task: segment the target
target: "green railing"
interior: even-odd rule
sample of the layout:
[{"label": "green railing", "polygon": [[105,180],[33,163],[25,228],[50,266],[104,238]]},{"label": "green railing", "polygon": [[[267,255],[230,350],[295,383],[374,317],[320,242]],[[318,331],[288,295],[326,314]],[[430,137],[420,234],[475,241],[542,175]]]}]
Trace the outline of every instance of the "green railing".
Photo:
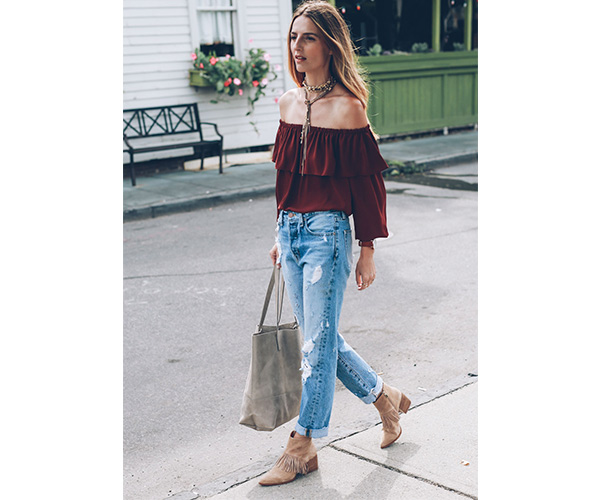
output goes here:
[{"label": "green railing", "polygon": [[368,70],[372,93],[369,105],[369,118],[374,130],[381,136],[422,132],[440,129],[473,125],[477,123],[477,112],[478,65],[477,50],[418,54],[360,57],[360,63]]}]

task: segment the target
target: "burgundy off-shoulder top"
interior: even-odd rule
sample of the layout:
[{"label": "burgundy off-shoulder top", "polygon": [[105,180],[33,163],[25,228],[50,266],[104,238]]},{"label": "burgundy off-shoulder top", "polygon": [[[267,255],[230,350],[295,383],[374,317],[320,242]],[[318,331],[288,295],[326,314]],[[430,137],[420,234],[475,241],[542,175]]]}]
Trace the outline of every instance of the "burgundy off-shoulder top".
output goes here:
[{"label": "burgundy off-shoulder top", "polygon": [[312,126],[308,134],[307,150],[303,176],[300,168],[302,151],[300,140],[302,125],[280,121],[273,150],[272,160],[277,170],[276,191],[277,209],[303,213],[317,211],[339,210],[354,216],[355,238],[362,241],[388,236],[386,221],[386,194],[382,173],[388,166],[380,153],[378,145],[369,126],[357,129],[332,129]]}]

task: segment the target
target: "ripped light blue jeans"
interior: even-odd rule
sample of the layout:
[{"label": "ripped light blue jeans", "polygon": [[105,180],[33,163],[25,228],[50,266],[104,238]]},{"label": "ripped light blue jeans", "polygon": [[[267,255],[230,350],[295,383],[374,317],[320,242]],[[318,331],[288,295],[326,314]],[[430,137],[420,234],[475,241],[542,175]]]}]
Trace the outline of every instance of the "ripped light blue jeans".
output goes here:
[{"label": "ripped light blue jeans", "polygon": [[315,438],[327,436],[333,401],[336,375],[349,390],[367,404],[373,403],[381,391],[383,382],[373,369],[348,345],[338,331],[338,327],[343,298],[352,263],[352,233],[347,214],[340,211],[302,213],[280,211],[277,228],[277,241],[282,270],[292,307],[304,336],[302,368],[302,379],[303,387],[300,411],[296,429],[299,434]]}]

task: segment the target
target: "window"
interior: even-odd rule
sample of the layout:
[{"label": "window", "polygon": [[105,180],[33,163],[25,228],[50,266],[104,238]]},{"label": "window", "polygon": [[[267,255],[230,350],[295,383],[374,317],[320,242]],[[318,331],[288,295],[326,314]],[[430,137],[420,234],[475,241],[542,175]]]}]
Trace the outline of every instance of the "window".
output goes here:
[{"label": "window", "polygon": [[[360,55],[366,55],[373,44],[379,44],[385,53],[391,53],[395,51],[410,52],[414,44],[427,44],[428,48],[432,49],[432,24],[433,0],[337,0],[335,5],[350,28],[352,38],[358,49]],[[464,50],[465,42],[464,37],[467,0],[440,0],[440,47],[442,51]],[[474,1],[472,7],[472,29],[471,48],[477,48],[477,34],[478,2]]]},{"label": "window", "polygon": [[[446,51],[452,51],[457,50],[457,45],[461,46],[465,46],[465,26],[466,8],[467,4],[462,0],[447,0],[447,2],[442,2],[441,9],[442,20],[441,27],[441,50]],[[474,2],[472,9],[472,37],[471,44],[472,48],[477,48],[477,30],[478,8],[478,2]]]},{"label": "window", "polygon": [[380,44],[384,52],[403,51],[410,51],[413,44],[417,42],[426,42],[431,47],[432,5],[432,0],[375,0],[351,1],[343,0],[335,2],[337,7],[349,26],[353,40],[359,50],[359,55],[366,55],[368,50],[375,44]]},{"label": "window", "polygon": [[235,39],[234,34],[237,21],[235,17],[237,9],[235,4],[237,0],[195,0],[196,7],[197,30],[199,37],[199,43],[200,49],[203,53],[208,54],[215,51],[216,56],[235,55]]}]

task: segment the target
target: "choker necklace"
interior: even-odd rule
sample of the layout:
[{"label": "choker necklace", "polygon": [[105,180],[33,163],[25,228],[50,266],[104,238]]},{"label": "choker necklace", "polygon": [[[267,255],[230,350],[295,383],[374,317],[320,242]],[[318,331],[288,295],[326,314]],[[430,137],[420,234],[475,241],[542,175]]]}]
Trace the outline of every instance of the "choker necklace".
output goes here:
[{"label": "choker necklace", "polygon": [[311,92],[319,92],[325,90],[331,90],[335,84],[336,82],[334,78],[330,78],[328,81],[323,84],[314,86],[311,86],[306,83],[306,79],[304,78],[302,85],[305,89]]},{"label": "choker necklace", "polygon": [[[307,147],[307,136],[310,129],[310,120],[311,106],[318,100],[326,95],[333,89],[337,82],[332,76],[328,81],[321,85],[313,86],[309,86],[304,78],[302,85],[304,88],[305,96],[305,100],[304,102],[307,107],[305,121],[302,127],[300,139],[300,143],[302,146],[301,175],[304,175],[304,168],[306,159]],[[309,91],[316,92],[322,92],[310,101],[309,97]]]}]

